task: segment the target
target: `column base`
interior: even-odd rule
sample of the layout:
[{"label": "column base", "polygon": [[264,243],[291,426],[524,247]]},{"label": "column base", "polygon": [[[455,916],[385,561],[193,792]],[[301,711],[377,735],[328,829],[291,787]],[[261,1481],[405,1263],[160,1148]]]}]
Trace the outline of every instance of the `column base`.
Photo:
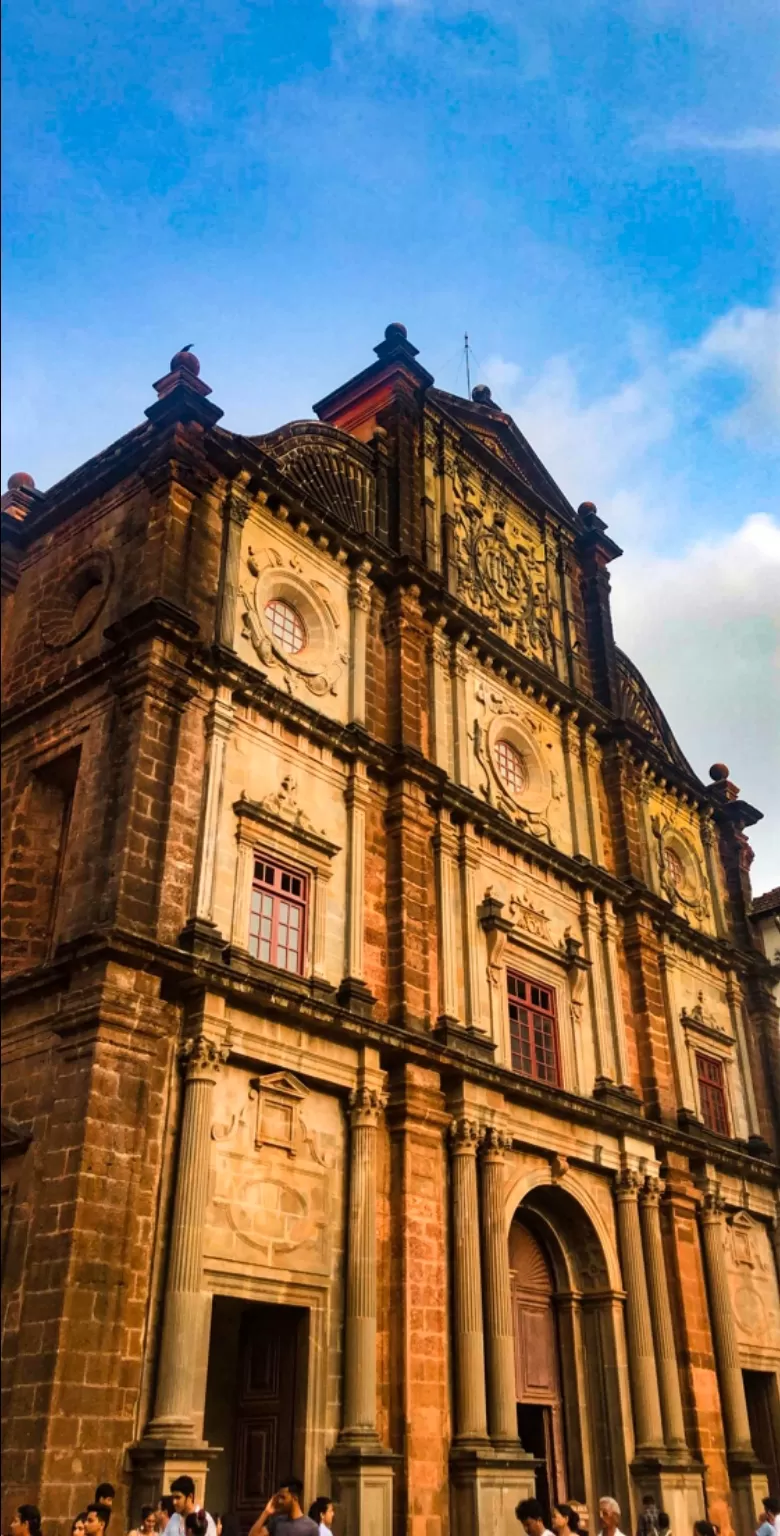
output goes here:
[{"label": "column base", "polygon": [[343,1528],[353,1536],[392,1536],[393,1518],[393,1483],[395,1466],[403,1459],[381,1445],[380,1441],[350,1440],[346,1437],[336,1444],[327,1455],[327,1463],[332,1475],[334,1497],[343,1508]]},{"label": "column base", "polygon": [[143,1438],[130,1447],[127,1456],[132,1477],[130,1514],[133,1519],[139,1517],[142,1504],[156,1504],[160,1496],[169,1492],[171,1482],[177,1477],[184,1474],[190,1475],[195,1483],[195,1496],[198,1503],[205,1503],[208,1466],[221,1452],[222,1447],[215,1447],[194,1437],[191,1424],[162,1423],[158,1421],[158,1425],[151,1424]]},{"label": "column base", "polygon": [[654,1496],[657,1507],[670,1514],[672,1532],[690,1531],[696,1521],[706,1518],[706,1501],[704,1479],[706,1469],[703,1463],[692,1459],[687,1447],[682,1447],[678,1456],[671,1452],[665,1451],[659,1455],[636,1459],[631,1465],[631,1473],[637,1496],[637,1509],[641,1508],[642,1496],[649,1493]]},{"label": "column base", "polygon": [[487,1442],[478,1446],[453,1444],[450,1451],[450,1504],[452,1536],[517,1536],[518,1528],[514,1509],[520,1500],[535,1496],[536,1461],[517,1441],[513,1446],[499,1447]]},{"label": "column base", "polygon": [[227,945],[227,941],[215,924],[209,920],[195,917],[188,920],[178,939],[178,946],[196,956],[214,959],[220,958]]},{"label": "column base", "polygon": [[727,1455],[732,1502],[732,1514],[735,1536],[752,1536],[756,1528],[756,1518],[763,1499],[770,1491],[766,1472],[753,1457],[741,1458]]}]

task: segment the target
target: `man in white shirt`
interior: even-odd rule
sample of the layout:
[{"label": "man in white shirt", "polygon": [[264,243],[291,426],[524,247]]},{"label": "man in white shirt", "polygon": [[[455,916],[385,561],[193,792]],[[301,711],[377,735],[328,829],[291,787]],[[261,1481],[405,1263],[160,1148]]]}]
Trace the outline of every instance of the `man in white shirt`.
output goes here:
[{"label": "man in white shirt", "polygon": [[[190,1476],[183,1474],[171,1482],[171,1494],[174,1506],[174,1511],[165,1527],[164,1536],[185,1536],[185,1524],[187,1515],[196,1511],[197,1507],[195,1499],[195,1484]],[[216,1536],[216,1527],[210,1514],[204,1510],[208,1536]]]},{"label": "man in white shirt", "polygon": [[619,1527],[621,1513],[620,1508],[616,1500],[610,1496],[603,1496],[599,1502],[599,1512],[601,1531],[601,1536],[624,1536]]},{"label": "man in white shirt", "polygon": [[516,1517],[524,1528],[527,1536],[553,1536],[546,1526],[542,1504],[537,1499],[526,1499],[519,1503],[515,1511]]}]

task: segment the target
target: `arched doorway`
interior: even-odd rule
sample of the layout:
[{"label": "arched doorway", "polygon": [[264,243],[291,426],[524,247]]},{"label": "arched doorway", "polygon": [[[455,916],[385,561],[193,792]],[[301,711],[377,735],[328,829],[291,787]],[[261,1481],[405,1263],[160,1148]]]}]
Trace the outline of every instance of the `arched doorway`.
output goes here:
[{"label": "arched doorway", "polygon": [[541,1246],[520,1216],[513,1221],[510,1233],[510,1258],[515,1340],[515,1369],[518,1409],[518,1429],[523,1446],[536,1457],[536,1492],[549,1523],[552,1504],[566,1498],[566,1474],[564,1448],[558,1332],[554,1301],[554,1281],[552,1271]]},{"label": "arched doorway", "polygon": [[623,1319],[622,1281],[614,1243],[607,1251],[586,1209],[572,1191],[555,1183],[534,1185],[514,1207],[508,1234],[514,1317],[518,1428],[523,1445],[538,1459],[537,1490],[548,1516],[550,1503],[567,1499],[584,1502],[594,1514],[606,1488],[629,1510],[628,1470],[633,1442]]}]

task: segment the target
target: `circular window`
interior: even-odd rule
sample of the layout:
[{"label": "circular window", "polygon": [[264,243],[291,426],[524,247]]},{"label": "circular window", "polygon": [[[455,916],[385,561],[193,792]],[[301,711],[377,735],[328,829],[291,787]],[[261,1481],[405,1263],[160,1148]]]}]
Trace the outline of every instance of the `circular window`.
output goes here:
[{"label": "circular window", "polygon": [[512,796],[519,796],[528,786],[528,774],[525,761],[518,749],[509,741],[502,739],[496,745],[495,753],[497,770],[502,783]]},{"label": "circular window", "polygon": [[289,655],[299,654],[306,646],[306,631],[303,621],[297,611],[285,601],[279,598],[274,598],[267,603],[265,609],[265,618],[273,638],[279,649]]}]

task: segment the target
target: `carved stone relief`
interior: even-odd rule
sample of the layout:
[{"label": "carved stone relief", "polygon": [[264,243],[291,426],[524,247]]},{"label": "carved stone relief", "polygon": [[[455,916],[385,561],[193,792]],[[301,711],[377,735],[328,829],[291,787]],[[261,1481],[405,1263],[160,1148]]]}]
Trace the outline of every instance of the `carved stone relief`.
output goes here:
[{"label": "carved stone relief", "polygon": [[219,1257],[280,1268],[292,1262],[304,1272],[326,1273],[330,1267],[334,1240],[337,1244],[342,1223],[341,1194],[344,1141],[342,1115],[337,1101],[308,1090],[292,1073],[280,1071],[249,1080],[241,1073],[231,1073],[211,1133],[215,1148],[213,1187],[207,1222],[207,1251]]},{"label": "carved stone relief", "polygon": [[[552,744],[540,721],[484,681],[480,681],[475,688],[475,698],[482,718],[474,718],[471,736],[475,756],[484,776],[479,788],[487,802],[507,814],[524,829],[552,844],[551,810],[563,798],[557,773],[551,766]],[[503,770],[501,753],[509,749],[515,765],[511,783]]]},{"label": "carved stone relief", "polygon": [[[246,559],[247,580],[240,586],[243,637],[250,642],[259,661],[271,672],[279,671],[281,684],[293,695],[307,692],[315,696],[336,695],[349,658],[346,640],[342,637],[338,606],[324,583],[305,573],[297,554],[282,555],[271,546],[258,552],[249,546]],[[273,598],[286,602],[301,618],[306,642],[293,654],[277,642],[265,610]]]},{"label": "carved stone relief", "polygon": [[510,645],[548,662],[552,653],[548,622],[547,570],[543,540],[511,513],[504,495],[486,479],[473,477],[461,462],[455,476],[456,561],[458,573],[458,595],[476,611],[489,615]]},{"label": "carved stone relief", "polygon": [[771,1251],[769,1234],[765,1224],[756,1220],[746,1210],[740,1210],[727,1221],[725,1229],[726,1258],[734,1313],[739,1337],[747,1349],[766,1351],[780,1359],[780,1301],[775,1267]]},{"label": "carved stone relief", "polygon": [[651,827],[656,843],[656,855],[660,887],[663,893],[673,906],[679,906],[684,914],[702,920],[708,917],[710,910],[705,881],[697,857],[673,821],[656,814],[651,817]]}]

